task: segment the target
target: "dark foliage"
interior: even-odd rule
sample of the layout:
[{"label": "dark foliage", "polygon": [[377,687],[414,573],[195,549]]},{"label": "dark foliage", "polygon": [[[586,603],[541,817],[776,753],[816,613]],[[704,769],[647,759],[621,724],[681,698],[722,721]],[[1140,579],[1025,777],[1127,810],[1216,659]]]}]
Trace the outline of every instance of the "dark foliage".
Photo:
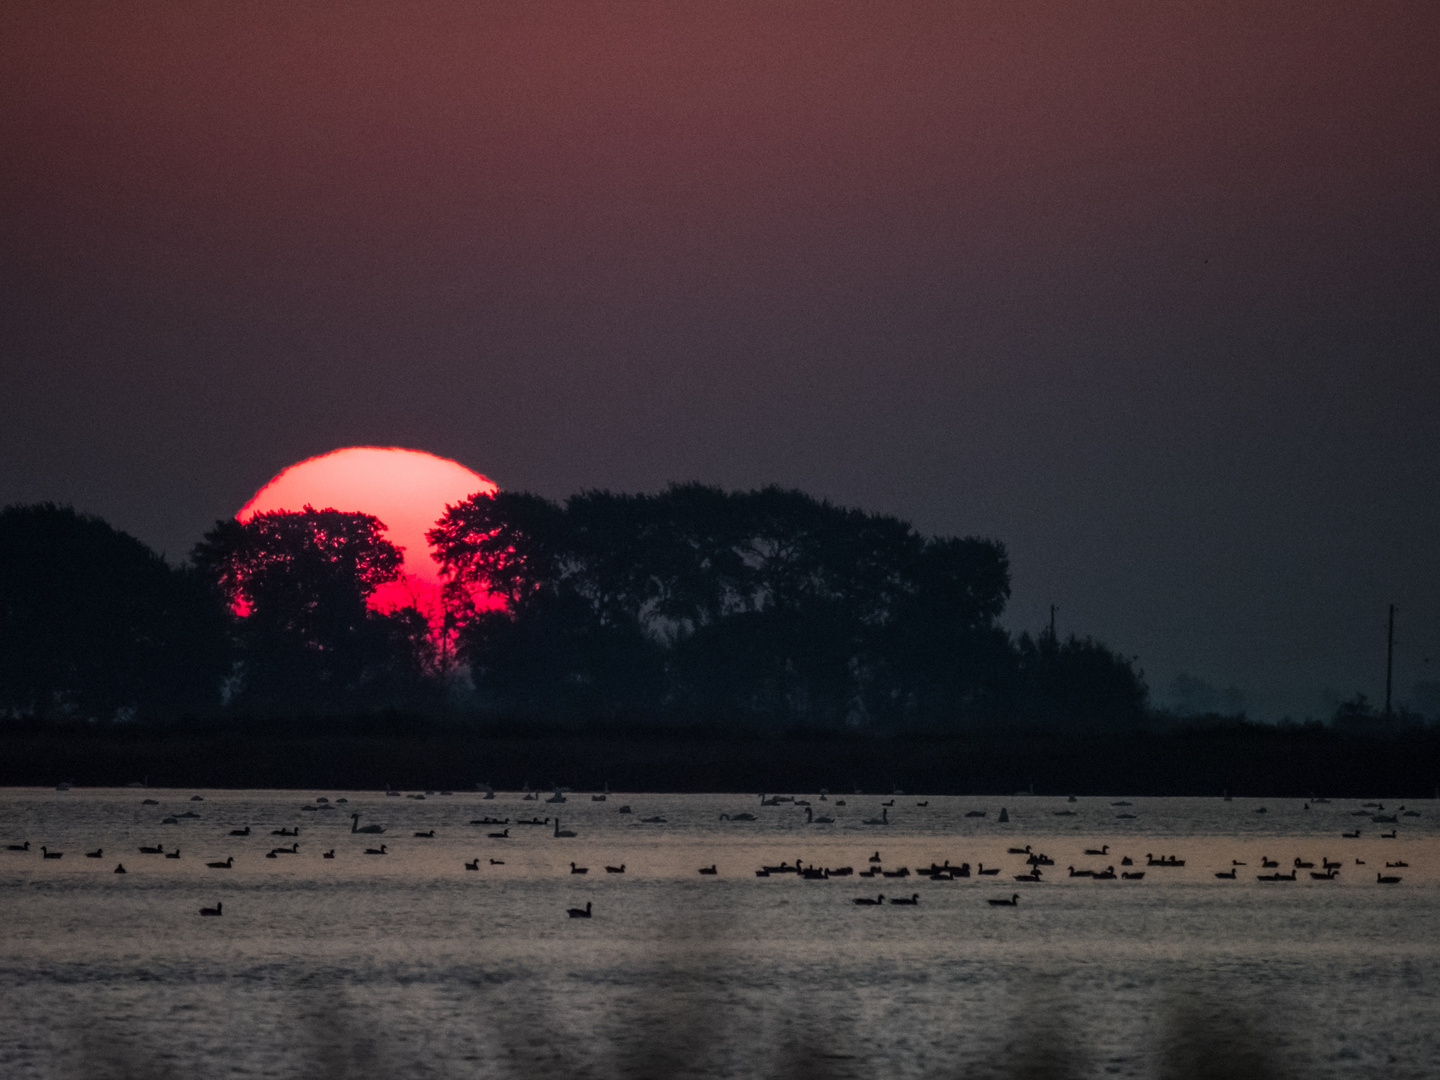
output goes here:
[{"label": "dark foliage", "polygon": [[[450,598],[459,651],[491,709],[555,716],[804,724],[822,728],[953,725],[1005,718],[1034,699],[1057,719],[1098,716],[1123,696],[1126,709],[1144,686],[1131,672],[1127,697],[1096,676],[1102,648],[1091,643],[1065,648],[1065,665],[1030,669],[996,623],[1010,594],[1008,559],[1001,543],[975,538],[926,539],[900,519],[845,509],[778,487],[743,493],[685,484],[653,496],[590,492],[569,499],[564,507],[529,494],[478,495],[448,510],[429,538],[452,579]],[[1046,690],[1026,694],[1026,678],[1045,678]],[[485,590],[504,605],[486,607],[474,598]],[[1105,696],[1087,705],[1092,688]],[[1072,673],[1091,682],[1069,685]]]},{"label": "dark foliage", "polygon": [[430,655],[425,617],[412,608],[384,614],[371,611],[366,603],[378,587],[399,577],[402,555],[382,534],[385,526],[371,515],[307,508],[302,511],[260,514],[249,521],[221,520],[195,547],[192,557],[197,569],[222,592],[237,615],[235,635],[241,665],[234,696],[241,705],[276,710],[334,710],[374,704],[421,689]]},{"label": "dark foliage", "polygon": [[174,568],[139,541],[97,518],[50,504],[8,507],[0,512],[0,713],[25,716],[109,719],[138,712],[169,713],[215,706],[229,662],[224,605],[200,575],[187,568]]}]

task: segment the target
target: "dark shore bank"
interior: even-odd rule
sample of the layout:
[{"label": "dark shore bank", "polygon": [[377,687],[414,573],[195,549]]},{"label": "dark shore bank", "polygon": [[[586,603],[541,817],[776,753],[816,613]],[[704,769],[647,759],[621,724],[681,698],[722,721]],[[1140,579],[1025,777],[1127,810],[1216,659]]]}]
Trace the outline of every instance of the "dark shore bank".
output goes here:
[{"label": "dark shore bank", "polygon": [[1145,732],[1001,732],[888,736],[800,732],[771,736],[696,731],[596,728],[575,730],[464,726],[386,717],[349,721],[150,725],[6,726],[0,733],[0,785],[121,786],[137,780],[159,787],[473,790],[478,781],[506,790],[562,784],[581,792],[608,786],[617,791],[843,792],[1002,795],[1033,789],[1038,794],[1179,796],[1338,797],[1430,798],[1440,783],[1440,731],[1433,727],[1387,732],[1343,732],[1330,727],[1239,724]]}]

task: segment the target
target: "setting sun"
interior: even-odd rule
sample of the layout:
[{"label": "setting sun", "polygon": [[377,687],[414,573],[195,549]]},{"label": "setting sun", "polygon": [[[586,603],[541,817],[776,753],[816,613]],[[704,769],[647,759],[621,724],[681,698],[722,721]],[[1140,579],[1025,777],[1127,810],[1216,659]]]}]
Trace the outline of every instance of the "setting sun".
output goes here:
[{"label": "setting sun", "polygon": [[387,538],[404,551],[403,578],[379,588],[370,601],[376,610],[390,610],[412,603],[434,621],[439,616],[440,569],[431,557],[425,535],[448,506],[479,492],[497,492],[496,483],[456,462],[421,451],[391,447],[348,447],[303,461],[284,469],[257,492],[235,516],[242,522],[269,511],[300,511],[306,506],[372,514],[387,526]]}]

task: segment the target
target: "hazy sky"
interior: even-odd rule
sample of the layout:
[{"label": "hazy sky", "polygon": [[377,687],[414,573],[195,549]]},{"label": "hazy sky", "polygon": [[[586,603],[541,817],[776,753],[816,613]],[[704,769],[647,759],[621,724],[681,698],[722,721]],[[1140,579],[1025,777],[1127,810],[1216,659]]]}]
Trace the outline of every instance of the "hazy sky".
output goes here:
[{"label": "hazy sky", "polygon": [[4,4],[0,20],[0,502],[54,499],[100,514],[175,557],[287,463],[346,444],[397,444],[453,457],[508,486],[560,496],[588,487],[639,491],[690,478],[737,488],[775,482],[910,519],[927,532],[992,535],[1010,545],[1016,587],[1008,625],[1036,629],[1056,602],[1060,632],[1092,633],[1138,659],[1161,700],[1180,671],[1242,691],[1257,715],[1321,713],[1327,694],[1383,693],[1386,603],[1398,602],[1397,687],[1440,675],[1440,4],[684,3],[649,4]]}]

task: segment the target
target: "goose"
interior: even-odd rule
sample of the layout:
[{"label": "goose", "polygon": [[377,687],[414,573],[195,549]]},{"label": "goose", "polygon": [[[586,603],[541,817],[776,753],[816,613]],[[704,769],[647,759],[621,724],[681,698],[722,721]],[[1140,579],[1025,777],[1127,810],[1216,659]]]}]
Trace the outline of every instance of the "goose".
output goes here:
[{"label": "goose", "polygon": [[1296,871],[1292,869],[1289,874],[1284,874],[1277,872],[1266,875],[1257,875],[1257,880],[1270,882],[1293,881],[1297,879]]},{"label": "goose", "polygon": [[214,908],[203,908],[198,911],[201,916],[214,917],[218,917],[222,915],[223,904],[218,901]]},{"label": "goose", "polygon": [[570,918],[592,918],[592,902],[588,901],[584,909],[572,908],[568,909],[567,913]]},{"label": "goose", "polygon": [[272,849],[271,854],[279,855],[282,854],[298,854],[298,841],[289,848],[281,847]]},{"label": "goose", "polygon": [[1313,862],[1303,861],[1297,856],[1293,861],[1293,863],[1296,868],[1313,869],[1314,865]]},{"label": "goose", "polygon": [[713,864],[709,867],[703,867],[699,869],[698,874],[714,876],[718,874],[717,865]]},{"label": "goose", "polygon": [[113,872],[113,873],[118,874],[123,874],[127,873],[127,871],[122,864],[117,864],[117,866]]},{"label": "goose", "polygon": [[740,822],[753,821],[757,820],[755,815],[748,813],[740,813],[733,815],[723,814],[719,815],[719,820],[726,821],[735,821]]},{"label": "goose", "polygon": [[1083,853],[1086,855],[1097,856],[1103,856],[1108,855],[1108,843],[1100,849],[1085,849]]},{"label": "goose", "polygon": [[93,852],[89,852],[85,853],[85,857],[90,858],[101,858],[103,855],[103,848],[97,848],[97,850]]},{"label": "goose", "polygon": [[466,871],[478,871],[480,867],[478,856],[474,861],[465,863],[464,866]]},{"label": "goose", "polygon": [[1397,860],[1397,861],[1385,863],[1386,868],[1408,868],[1408,863],[1402,860]]},{"label": "goose", "polygon": [[1360,830],[1356,829],[1355,831],[1341,834],[1343,838],[1360,838]]},{"label": "goose", "polygon": [[929,801],[927,800],[925,801],[918,802],[914,805],[921,808],[925,808],[929,806]]},{"label": "goose", "polygon": [[592,802],[603,802],[607,801],[607,795],[603,794],[597,795],[591,795]]},{"label": "goose", "polygon": [[885,899],[882,893],[875,899],[863,898],[853,898],[853,904],[863,906],[877,906],[883,904]]},{"label": "goose", "polygon": [[28,852],[30,849],[30,841],[26,841],[21,844],[9,844],[7,850],[21,852]]},{"label": "goose", "polygon": [[996,867],[988,869],[984,868],[983,862],[978,864],[977,873],[981,876],[994,876],[1000,874],[1000,868]]},{"label": "goose", "polygon": [[625,873],[625,864],[622,863],[619,867],[608,865],[604,868],[607,874],[621,874]]},{"label": "goose", "polygon": [[861,823],[865,825],[878,826],[888,825],[888,809],[882,808],[882,816],[879,818],[874,818],[864,819]]},{"label": "goose", "polygon": [[1322,865],[1325,870],[1333,869],[1337,869],[1342,865],[1339,861],[1331,862],[1328,857],[1322,856]]},{"label": "goose", "polygon": [[278,853],[273,849],[264,856],[268,859],[274,859],[278,858]]},{"label": "goose", "polygon": [[163,845],[156,845],[154,846],[142,846],[138,849],[141,854],[163,854]]},{"label": "goose", "polygon": [[890,800],[882,803],[882,808],[889,807],[893,807],[895,799]]},{"label": "goose", "polygon": [[283,827],[272,831],[270,835],[284,837],[298,837],[299,833],[299,828],[289,829]]},{"label": "goose", "polygon": [[987,902],[991,907],[1010,906],[1014,907],[1018,905],[1019,894],[1014,894],[1008,899],[988,899]]},{"label": "goose", "polygon": [[1134,865],[1132,859],[1128,856],[1122,857],[1121,864],[1123,866],[1130,866]]},{"label": "goose", "polygon": [[414,838],[435,838],[435,832],[433,828],[427,832],[414,832]]},{"label": "goose", "polygon": [[1067,867],[1069,873],[1068,876],[1072,878],[1079,877],[1093,877],[1095,873],[1093,870],[1077,870],[1072,866]]},{"label": "goose", "polygon": [[322,854],[322,858],[327,859],[335,859],[335,851],[336,850],[332,849]]},{"label": "goose", "polygon": [[1314,880],[1334,880],[1339,872],[1334,868],[1323,873],[1315,871],[1310,871],[1310,877]]},{"label": "goose", "polygon": [[52,860],[58,860],[63,856],[63,852],[50,852],[47,847],[42,846],[42,855],[43,859]]},{"label": "goose", "polygon": [[872,863],[878,863],[882,862],[880,854],[877,850],[873,855],[868,858],[868,861]]},{"label": "goose", "polygon": [[167,859],[176,860],[180,859],[181,855],[178,848],[174,852],[166,853],[164,857]]},{"label": "goose", "polygon": [[572,874],[584,874],[588,873],[588,868],[582,867],[578,867],[576,863],[572,862],[570,864]]},{"label": "goose", "polygon": [[365,849],[364,853],[368,855],[386,855],[388,852],[385,844],[382,844],[379,849],[371,848]]},{"label": "goose", "polygon": [[498,865],[505,865],[504,861],[491,858],[488,863],[493,866]]},{"label": "goose", "polygon": [[666,823],[666,819],[662,816],[655,816],[640,818],[641,823]]},{"label": "goose", "polygon": [[509,839],[508,831],[508,827],[501,832],[497,833],[487,833],[487,838],[496,839]]},{"label": "goose", "polygon": [[1237,878],[1237,869],[1233,866],[1228,872],[1215,872],[1215,878],[1234,880]]},{"label": "goose", "polygon": [[356,833],[376,835],[382,834],[386,829],[378,824],[373,824],[362,827],[358,825],[360,814],[355,812],[352,816],[352,834]]},{"label": "goose", "polygon": [[1142,880],[1146,873],[1142,871],[1136,872],[1122,872],[1121,877],[1124,880]]},{"label": "goose", "polygon": [[1389,876],[1383,875],[1377,872],[1377,883],[1388,884],[1397,884],[1401,882],[1402,878],[1398,876]]},{"label": "goose", "polygon": [[213,861],[206,864],[208,868],[223,869],[229,869],[233,867],[233,856],[229,856],[225,861]]},{"label": "goose", "polygon": [[1243,866],[1247,866],[1247,863],[1232,859],[1231,867]]},{"label": "goose", "polygon": [[1269,859],[1268,856],[1262,856],[1262,868],[1274,868],[1278,867],[1278,861]]},{"label": "goose", "polygon": [[577,835],[574,831],[566,830],[561,830],[560,825],[560,819],[556,817],[553,835],[554,838],[573,838]]},{"label": "goose", "polygon": [[1365,865],[1365,861],[1356,857],[1355,862],[1356,865]]},{"label": "goose", "polygon": [[236,830],[231,830],[229,835],[233,837],[239,837],[248,836],[252,833],[248,824],[245,828]]},{"label": "goose", "polygon": [[1094,880],[1115,880],[1117,876],[1113,866],[1107,866],[1106,870],[1102,872],[1097,872],[1092,875]]},{"label": "goose", "polygon": [[1028,855],[1032,853],[1032,846],[1027,844],[1024,848],[1011,847],[1006,850],[1010,854],[1015,854]]},{"label": "goose", "polygon": [[900,898],[892,898],[889,904],[894,905],[914,906],[918,905],[919,898],[919,894],[915,893],[910,899]]},{"label": "goose", "polygon": [[1031,873],[1019,875],[1014,875],[1014,880],[1025,882],[1039,882],[1041,879],[1041,871],[1037,866]]}]

